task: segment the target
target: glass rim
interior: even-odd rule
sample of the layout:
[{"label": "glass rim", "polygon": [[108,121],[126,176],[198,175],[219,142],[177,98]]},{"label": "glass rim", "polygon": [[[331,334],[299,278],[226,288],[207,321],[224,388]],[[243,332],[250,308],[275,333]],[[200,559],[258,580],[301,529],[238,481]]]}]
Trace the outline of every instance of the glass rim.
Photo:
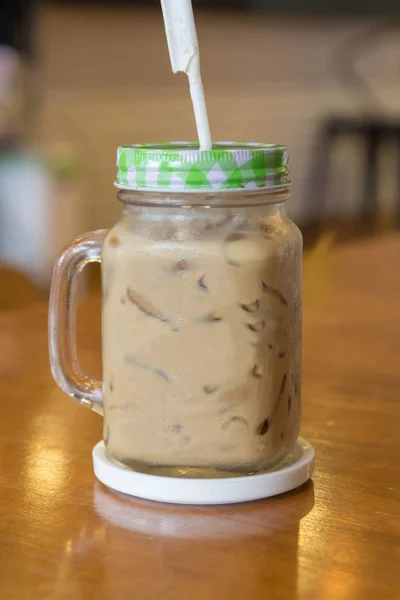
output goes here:
[{"label": "glass rim", "polygon": [[[192,192],[178,192],[143,189],[135,190],[120,188],[117,194],[117,199],[124,204],[146,207],[180,208],[184,209],[199,208],[211,209],[252,207],[282,204],[290,198],[291,192],[291,184],[284,185],[268,188],[261,188],[257,190],[246,190],[242,189],[234,190],[215,191],[207,190]],[[134,196],[134,199],[129,199],[128,196]]]}]

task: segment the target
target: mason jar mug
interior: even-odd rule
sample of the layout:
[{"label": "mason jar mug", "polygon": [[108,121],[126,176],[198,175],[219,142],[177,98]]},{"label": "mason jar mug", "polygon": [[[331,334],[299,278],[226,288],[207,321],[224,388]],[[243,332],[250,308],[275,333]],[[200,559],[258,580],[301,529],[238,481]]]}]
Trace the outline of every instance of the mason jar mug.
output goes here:
[{"label": "mason jar mug", "polygon": [[[110,230],[84,234],[61,254],[54,271],[50,303],[50,353],[53,376],[60,387],[74,399],[104,415],[104,439],[108,458],[136,471],[181,477],[217,477],[258,473],[277,466],[293,448],[299,433],[301,410],[301,233],[285,213],[289,193],[288,149],[279,145],[219,143],[210,152],[200,152],[194,144],[137,145],[118,148],[118,198],[122,204],[122,219]],[[102,336],[103,382],[96,382],[82,372],[77,362],[74,337],[77,277],[88,262],[102,261]]]}]

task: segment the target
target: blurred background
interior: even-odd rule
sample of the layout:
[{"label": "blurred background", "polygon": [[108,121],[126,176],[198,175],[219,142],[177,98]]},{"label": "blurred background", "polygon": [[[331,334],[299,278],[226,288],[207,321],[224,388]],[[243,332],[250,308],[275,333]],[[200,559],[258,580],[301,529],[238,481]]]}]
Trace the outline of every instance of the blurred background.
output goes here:
[{"label": "blurred background", "polygon": [[[53,263],[62,246],[83,231],[111,226],[121,212],[113,188],[116,146],[141,141],[195,139],[196,134],[185,75],[172,75],[158,0],[68,1],[0,0],[0,309],[18,307],[47,297]],[[213,139],[232,139],[285,143],[291,148],[293,192],[289,213],[303,231],[307,248],[313,247],[327,230],[336,243],[393,229],[400,224],[400,4],[394,0],[328,0],[284,0],[194,0],[204,79]]]}]

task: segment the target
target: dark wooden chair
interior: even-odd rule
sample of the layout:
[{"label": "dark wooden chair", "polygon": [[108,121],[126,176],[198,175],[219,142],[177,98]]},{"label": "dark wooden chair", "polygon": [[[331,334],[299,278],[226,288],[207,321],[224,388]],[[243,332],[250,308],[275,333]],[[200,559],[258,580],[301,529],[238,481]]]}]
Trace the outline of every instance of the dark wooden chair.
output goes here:
[{"label": "dark wooden chair", "polygon": [[395,220],[397,226],[400,226],[400,120],[378,117],[365,117],[361,118],[343,117],[333,117],[324,122],[319,132],[313,155],[310,179],[310,188],[306,201],[312,203],[311,212],[315,223],[321,223],[326,213],[326,201],[328,194],[328,186],[333,146],[338,139],[354,136],[360,140],[365,150],[363,168],[361,174],[362,182],[358,213],[359,217],[369,223],[373,227],[374,218],[377,216],[379,203],[378,192],[378,166],[380,153],[385,143],[389,141],[394,142],[393,146],[397,148],[399,169]]}]

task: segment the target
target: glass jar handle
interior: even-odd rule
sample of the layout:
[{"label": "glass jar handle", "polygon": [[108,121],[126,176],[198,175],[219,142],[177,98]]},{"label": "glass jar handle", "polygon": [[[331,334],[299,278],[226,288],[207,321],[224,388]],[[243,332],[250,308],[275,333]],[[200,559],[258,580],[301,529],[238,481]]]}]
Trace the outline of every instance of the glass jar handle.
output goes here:
[{"label": "glass jar handle", "polygon": [[90,408],[99,414],[103,414],[103,388],[102,383],[87,376],[81,369],[77,360],[76,343],[76,313],[78,282],[80,274],[88,263],[101,262],[101,249],[108,230],[100,230],[85,234],[78,238],[62,252],[55,265],[52,279],[49,306],[49,351],[52,375],[59,387],[74,400],[81,404]]}]

